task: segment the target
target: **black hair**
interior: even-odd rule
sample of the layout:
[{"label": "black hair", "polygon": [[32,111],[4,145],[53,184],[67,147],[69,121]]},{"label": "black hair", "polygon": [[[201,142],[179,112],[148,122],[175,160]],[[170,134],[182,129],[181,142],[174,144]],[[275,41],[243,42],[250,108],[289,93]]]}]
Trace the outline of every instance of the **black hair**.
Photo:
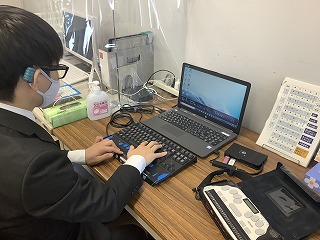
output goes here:
[{"label": "black hair", "polygon": [[24,73],[27,67],[52,65],[59,62],[63,55],[63,48],[62,43],[58,35],[55,31],[45,20],[34,14],[23,9],[5,5],[0,5],[0,101],[7,101],[12,102],[14,99],[14,91],[17,85],[19,79]]}]

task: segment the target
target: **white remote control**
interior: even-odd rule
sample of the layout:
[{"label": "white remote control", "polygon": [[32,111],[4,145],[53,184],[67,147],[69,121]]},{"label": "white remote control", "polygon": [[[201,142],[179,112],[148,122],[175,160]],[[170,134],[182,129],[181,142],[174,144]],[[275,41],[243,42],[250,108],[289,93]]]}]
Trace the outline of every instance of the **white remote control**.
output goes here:
[{"label": "white remote control", "polygon": [[[248,239],[252,240],[259,239],[263,239],[268,235],[272,238],[277,237],[277,233],[273,229],[271,236],[269,232],[267,234],[269,224],[258,209],[244,193],[232,182],[227,181],[220,185],[212,185],[204,187],[203,192],[207,201],[210,205],[210,209],[207,208],[211,213],[218,218],[223,227],[233,239]],[[214,215],[212,211],[214,211]]]}]

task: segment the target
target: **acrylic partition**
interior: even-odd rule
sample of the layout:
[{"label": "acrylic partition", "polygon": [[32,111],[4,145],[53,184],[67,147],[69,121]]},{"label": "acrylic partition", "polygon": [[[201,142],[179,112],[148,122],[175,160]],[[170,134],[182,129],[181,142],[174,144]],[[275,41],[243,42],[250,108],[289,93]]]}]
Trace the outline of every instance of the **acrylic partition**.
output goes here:
[{"label": "acrylic partition", "polygon": [[[66,50],[66,56],[72,56],[86,62],[91,59],[92,69],[100,82],[109,94],[115,96],[114,107],[118,107],[126,103],[135,104],[149,102],[153,103],[175,99],[179,89],[181,69],[185,53],[187,29],[187,2],[182,0],[173,1],[149,0],[120,0],[116,1],[98,0],[81,0],[57,1],[47,0],[47,10],[41,12],[41,16],[49,22],[60,35]],[[165,96],[161,93],[163,89],[172,94]]]}]

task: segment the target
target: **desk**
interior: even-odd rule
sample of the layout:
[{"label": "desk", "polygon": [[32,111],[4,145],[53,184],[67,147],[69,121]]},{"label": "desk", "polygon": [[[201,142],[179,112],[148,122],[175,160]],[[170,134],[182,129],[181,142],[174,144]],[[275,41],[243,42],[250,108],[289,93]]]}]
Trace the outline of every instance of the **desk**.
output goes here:
[{"label": "desk", "polygon": [[[138,193],[134,195],[128,205],[129,208],[162,239],[174,240],[187,239],[207,240],[208,239],[224,239],[220,232],[207,212],[201,202],[196,200],[191,189],[195,187],[211,172],[218,169],[210,165],[209,160],[213,157],[209,157],[205,159],[198,158],[198,162],[180,172],[174,177],[156,187],[152,187],[145,182]],[[53,130],[54,135],[60,139],[68,148],[73,150],[90,147],[97,135],[105,136],[106,130],[105,128],[110,118],[107,118],[96,121],[92,121],[85,119],[57,128]],[[265,167],[264,172],[275,169],[277,162],[281,162],[292,172],[296,174],[299,179],[303,179],[304,175],[308,169],[302,167],[279,156],[255,144],[258,134],[245,128],[242,128],[239,136],[235,142],[268,155],[268,159]],[[108,179],[120,164],[117,159],[112,159],[93,167],[93,171],[103,179]],[[170,108],[174,103],[170,102],[157,105],[163,108]],[[309,239],[320,239],[320,231],[309,237]],[[231,145],[229,144],[221,150],[220,160],[222,160],[223,152]],[[119,130],[110,127],[109,134]],[[151,116],[144,115],[142,121]],[[139,119],[140,115],[137,114],[135,120]]]}]

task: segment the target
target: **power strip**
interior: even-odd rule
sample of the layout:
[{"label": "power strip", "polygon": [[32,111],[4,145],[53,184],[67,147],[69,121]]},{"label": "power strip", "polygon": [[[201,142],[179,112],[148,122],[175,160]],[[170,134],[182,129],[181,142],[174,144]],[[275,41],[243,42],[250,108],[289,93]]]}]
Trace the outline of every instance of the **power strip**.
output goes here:
[{"label": "power strip", "polygon": [[179,91],[174,88],[170,86],[168,86],[164,83],[162,81],[152,80],[153,81],[149,81],[153,83],[153,85],[159,88],[176,96],[180,95],[179,94]]}]

